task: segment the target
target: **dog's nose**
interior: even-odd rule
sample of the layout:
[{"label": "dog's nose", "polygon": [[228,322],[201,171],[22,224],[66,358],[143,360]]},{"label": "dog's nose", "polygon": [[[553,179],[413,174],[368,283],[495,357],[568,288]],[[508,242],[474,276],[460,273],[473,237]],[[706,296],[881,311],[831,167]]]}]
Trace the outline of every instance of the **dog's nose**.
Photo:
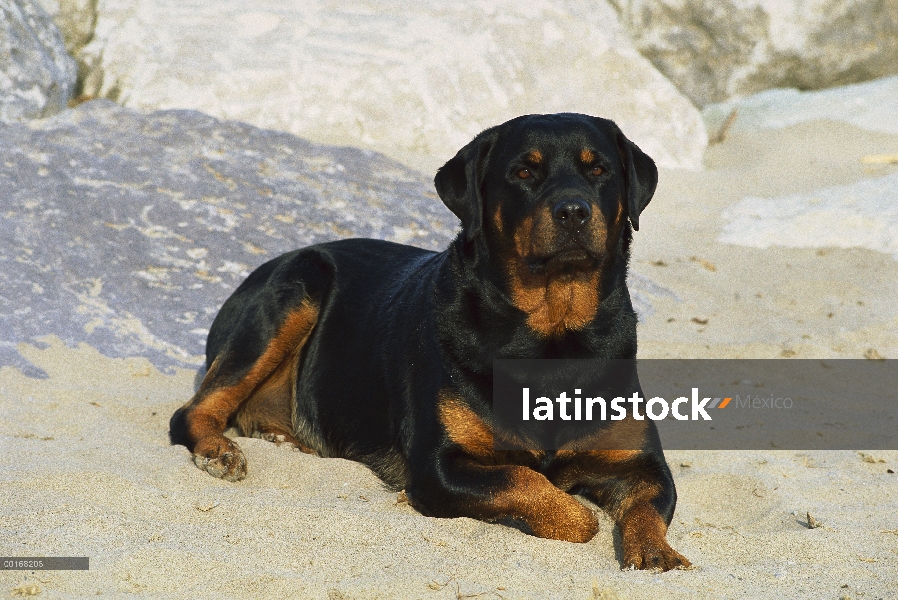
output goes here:
[{"label": "dog's nose", "polygon": [[591,218],[591,209],[588,203],[580,199],[570,199],[560,201],[553,206],[552,213],[553,217],[557,224],[566,229],[572,231],[580,230]]}]

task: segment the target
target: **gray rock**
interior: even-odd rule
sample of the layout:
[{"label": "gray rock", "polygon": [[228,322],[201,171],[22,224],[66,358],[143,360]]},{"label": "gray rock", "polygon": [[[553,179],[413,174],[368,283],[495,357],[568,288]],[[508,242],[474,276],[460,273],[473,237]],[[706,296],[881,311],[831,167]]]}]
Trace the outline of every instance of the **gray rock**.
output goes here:
[{"label": "gray rock", "polygon": [[[20,356],[15,346],[53,333],[70,345],[85,341],[109,357],[146,356],[159,368],[201,366],[208,329],[221,304],[256,266],[285,252],[314,243],[349,237],[375,237],[442,251],[454,237],[459,223],[434,193],[432,179],[369,150],[313,144],[292,135],[219,120],[195,111],[162,111],[145,114],[98,99],[43,121],[0,126],[0,284],[0,365],[14,365],[33,377],[43,373]],[[642,317],[652,312],[649,296],[671,296],[671,292],[634,273],[630,280],[634,303]]]},{"label": "gray rock", "polygon": [[53,333],[71,345],[85,341],[109,356],[146,356],[159,367],[201,365],[207,331],[221,304],[252,269],[279,254],[312,243],[354,236],[376,237],[441,250],[454,236],[457,220],[436,197],[431,179],[370,151],[312,144],[291,135],[218,120],[194,111],[165,111],[145,114],[97,100],[44,121],[0,126],[0,289],[0,365],[15,365],[34,377],[42,374],[18,355],[15,344]]},{"label": "gray rock", "polygon": [[894,0],[726,0],[710,2],[706,0],[609,0],[618,10],[638,49],[687,96],[699,106],[776,87],[792,87],[805,90],[855,83],[898,73],[898,3]]},{"label": "gray rock", "polygon": [[76,83],[76,66],[74,60],[67,54],[61,35],[56,26],[40,5],[31,0],[0,0],[0,121],[7,122],[23,119],[44,117],[57,113],[65,108]]}]

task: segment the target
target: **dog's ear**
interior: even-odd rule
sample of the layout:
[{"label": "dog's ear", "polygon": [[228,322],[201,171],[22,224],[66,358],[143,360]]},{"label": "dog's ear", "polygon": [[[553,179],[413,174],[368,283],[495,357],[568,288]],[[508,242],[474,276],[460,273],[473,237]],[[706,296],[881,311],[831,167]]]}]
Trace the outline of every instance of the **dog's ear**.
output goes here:
[{"label": "dog's ear", "polygon": [[633,229],[639,231],[639,216],[651,199],[657,186],[658,178],[658,170],[653,160],[631,141],[615,126],[617,146],[623,163],[627,187],[628,213]]},{"label": "dog's ear", "polygon": [[485,164],[496,137],[496,127],[483,132],[463,148],[437,171],[434,182],[438,194],[444,203],[461,221],[467,241],[471,241],[481,232],[483,219],[483,201],[480,188]]}]

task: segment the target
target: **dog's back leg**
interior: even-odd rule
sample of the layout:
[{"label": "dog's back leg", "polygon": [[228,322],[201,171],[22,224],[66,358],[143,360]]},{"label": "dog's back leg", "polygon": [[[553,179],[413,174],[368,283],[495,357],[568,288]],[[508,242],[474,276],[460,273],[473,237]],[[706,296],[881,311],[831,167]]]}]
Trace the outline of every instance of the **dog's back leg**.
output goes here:
[{"label": "dog's back leg", "polygon": [[237,444],[223,435],[229,424],[236,424],[244,435],[283,435],[286,441],[294,442],[302,449],[308,450],[293,438],[291,425],[293,381],[302,350],[317,322],[319,305],[306,295],[300,295],[292,306],[283,306],[283,295],[275,293],[266,285],[263,289],[238,290],[222,310],[210,333],[209,356],[213,360],[199,389],[192,399],[173,416],[170,423],[172,442],[186,445],[193,453],[196,465],[214,476],[231,481],[242,480],[246,474],[246,460]]}]

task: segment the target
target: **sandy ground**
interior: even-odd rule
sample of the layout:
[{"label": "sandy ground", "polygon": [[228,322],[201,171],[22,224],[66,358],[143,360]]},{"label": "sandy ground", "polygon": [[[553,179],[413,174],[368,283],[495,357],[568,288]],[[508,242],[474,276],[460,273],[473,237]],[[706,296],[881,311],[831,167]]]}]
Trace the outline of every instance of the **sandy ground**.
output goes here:
[{"label": "sandy ground", "polygon": [[[338,459],[320,459],[260,440],[239,439],[251,467],[246,481],[235,484],[215,480],[194,467],[185,448],[167,444],[169,414],[193,393],[194,371],[161,374],[144,358],[112,359],[84,346],[72,349],[49,337],[45,348],[22,345],[19,352],[50,375],[44,380],[28,378],[11,367],[0,368],[0,556],[90,556],[90,571],[0,571],[0,593],[58,598],[94,595],[173,597],[426,598],[896,598],[898,589],[898,473],[898,452],[668,451],[680,498],[668,539],[694,563],[694,570],[663,573],[619,571],[619,538],[607,517],[593,541],[581,545],[537,539],[510,528],[466,519],[427,519],[396,499],[361,465]],[[898,166],[863,164],[863,155],[898,152],[898,136],[872,133],[845,124],[818,121],[772,130],[743,133],[708,149],[704,172],[663,172],[659,192],[642,217],[632,264],[677,296],[652,298],[655,313],[640,325],[640,357],[862,357],[871,351],[898,359],[898,270],[893,256],[864,249],[762,249],[718,243],[722,211],[747,196],[777,197],[894,173]],[[824,524],[808,529],[807,512]]]}]

